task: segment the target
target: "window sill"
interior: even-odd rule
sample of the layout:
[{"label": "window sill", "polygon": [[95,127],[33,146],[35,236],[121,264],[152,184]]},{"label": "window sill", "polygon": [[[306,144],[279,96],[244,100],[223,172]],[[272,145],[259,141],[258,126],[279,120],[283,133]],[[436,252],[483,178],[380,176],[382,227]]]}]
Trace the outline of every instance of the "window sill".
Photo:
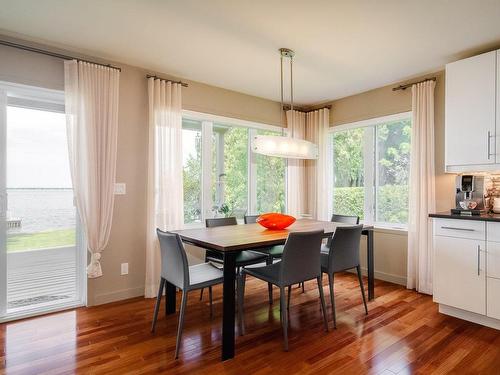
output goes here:
[{"label": "window sill", "polygon": [[407,227],[399,226],[392,226],[380,224],[374,224],[374,232],[380,233],[384,233],[397,235],[401,235],[406,236],[408,231]]}]

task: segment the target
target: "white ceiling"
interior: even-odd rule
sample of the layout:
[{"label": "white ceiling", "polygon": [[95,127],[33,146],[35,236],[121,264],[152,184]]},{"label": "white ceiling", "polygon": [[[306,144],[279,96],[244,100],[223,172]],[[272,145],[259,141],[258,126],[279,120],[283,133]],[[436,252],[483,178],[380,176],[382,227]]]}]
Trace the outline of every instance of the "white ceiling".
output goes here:
[{"label": "white ceiling", "polygon": [[24,35],[30,39],[113,60],[274,100],[279,100],[279,47],[288,47],[297,51],[294,67],[296,101],[302,104],[311,104],[354,94],[440,69],[446,63],[500,45],[500,0],[345,0],[341,1],[267,0],[174,0],[0,0],[0,29]]}]

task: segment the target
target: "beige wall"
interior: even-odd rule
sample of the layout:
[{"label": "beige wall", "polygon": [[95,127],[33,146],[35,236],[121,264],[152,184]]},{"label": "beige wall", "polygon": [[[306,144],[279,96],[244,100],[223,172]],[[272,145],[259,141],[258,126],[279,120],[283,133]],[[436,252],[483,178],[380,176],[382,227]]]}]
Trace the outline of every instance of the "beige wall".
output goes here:
[{"label": "beige wall", "polygon": [[[395,91],[391,89],[399,84],[392,85],[383,87],[366,92],[327,103],[333,105],[330,114],[330,124],[334,126],[402,112],[411,111],[411,89]],[[436,179],[436,202],[438,211],[446,211],[454,206],[454,176],[444,172],[444,125],[445,81],[444,70],[437,73],[421,77],[411,81],[415,81],[433,76],[437,76],[435,94],[435,157]],[[394,282],[405,283],[407,273],[406,269],[407,259],[407,237],[406,232],[385,230],[376,231],[374,243],[375,249],[375,265],[376,277]]]},{"label": "beige wall", "polygon": [[[103,277],[88,281],[88,302],[92,305],[142,295],[144,291],[145,270],[146,196],[147,151],[148,147],[147,131],[147,86],[146,73],[152,73],[139,68],[117,63],[89,58],[98,62],[111,63],[122,68],[120,80],[120,98],[117,167],[117,182],[126,183],[127,194],[116,196],[111,237],[102,259]],[[183,107],[186,109],[270,124],[279,126],[279,103],[195,82],[188,81],[189,87],[183,89]],[[6,47],[0,45],[0,80],[60,90],[64,89],[63,61],[59,59]],[[120,263],[129,262],[129,275],[120,277]],[[192,261],[202,258],[200,252],[193,249],[189,252]],[[167,78],[176,78],[166,75],[161,75]]]},{"label": "beige wall", "polygon": [[[109,244],[104,252],[102,262],[104,277],[88,281],[88,304],[98,304],[143,294],[145,267],[146,166],[148,145],[146,128],[147,118],[147,84],[145,76],[147,72],[140,68],[114,63],[122,68],[120,83],[120,103],[117,170],[117,182],[127,183],[127,195],[116,196],[113,227]],[[183,90],[183,105],[185,109],[277,125],[279,124],[279,103],[195,82],[186,81],[191,85]],[[64,89],[63,64],[59,59],[0,46],[0,80],[57,89]],[[411,90],[393,92],[391,85],[328,103],[332,104],[331,121],[332,126],[411,110]],[[375,233],[375,263],[376,277],[404,284],[406,279],[406,268],[407,238],[405,232],[380,230]],[[435,96],[436,174],[437,210],[448,210],[453,204],[453,176],[444,174],[444,72],[438,72]],[[189,248],[190,261],[197,262],[204,257],[200,250]],[[120,265],[124,262],[129,262],[129,275],[120,277]],[[166,75],[161,75],[167,78],[176,78]]]}]

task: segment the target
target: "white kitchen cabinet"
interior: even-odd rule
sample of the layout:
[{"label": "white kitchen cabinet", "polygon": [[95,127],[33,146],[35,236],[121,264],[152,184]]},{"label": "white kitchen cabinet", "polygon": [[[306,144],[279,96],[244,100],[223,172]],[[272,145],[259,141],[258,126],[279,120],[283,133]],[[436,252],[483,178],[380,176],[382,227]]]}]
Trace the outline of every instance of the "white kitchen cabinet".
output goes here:
[{"label": "white kitchen cabinet", "polygon": [[496,319],[500,319],[500,279],[487,277],[487,316]]},{"label": "white kitchen cabinet", "polygon": [[498,140],[496,136],[500,131],[500,124],[497,120],[497,83],[497,51],[494,51],[451,63],[446,65],[445,130],[445,149],[446,171],[453,172],[500,169],[500,158],[496,154]]},{"label": "white kitchen cabinet", "polygon": [[484,253],[486,241],[475,239],[459,238],[435,235],[434,238],[434,279],[433,283],[434,300],[438,303],[457,308],[484,315],[486,314],[486,291],[485,268],[485,258]]}]

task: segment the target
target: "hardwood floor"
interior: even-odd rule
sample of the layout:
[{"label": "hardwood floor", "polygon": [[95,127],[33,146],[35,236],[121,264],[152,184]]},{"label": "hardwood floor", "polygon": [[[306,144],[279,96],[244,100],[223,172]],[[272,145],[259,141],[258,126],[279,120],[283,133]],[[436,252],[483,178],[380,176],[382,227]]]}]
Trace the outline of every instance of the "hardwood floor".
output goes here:
[{"label": "hardwood floor", "polygon": [[[270,308],[267,301],[267,284],[248,278],[246,294],[246,336],[236,338],[236,359],[220,362],[221,328],[221,287],[214,289],[215,317],[210,321],[208,298],[200,302],[198,293],[192,293],[188,302],[183,340],[179,360],[174,360],[175,338],[177,315],[171,315],[166,318],[162,309],[155,334],[149,333],[154,301],[141,298],[90,308],[83,308],[32,319],[0,325],[0,373],[17,374],[113,373],[120,374],[166,373],[171,374],[206,373],[249,374],[359,374],[458,373],[500,374],[500,332],[440,314],[429,296],[421,295],[393,284],[376,281],[376,300],[369,303],[369,315],[365,316],[356,278],[349,273],[336,277],[336,293],[338,328],[333,331],[331,313],[328,306],[330,333],[323,330],[317,289],[314,282],[306,283],[306,292],[293,288],[290,312],[290,352],[283,352],[279,313],[278,292],[275,293],[275,304]],[[327,283],[325,278],[325,294],[328,299]]]}]

